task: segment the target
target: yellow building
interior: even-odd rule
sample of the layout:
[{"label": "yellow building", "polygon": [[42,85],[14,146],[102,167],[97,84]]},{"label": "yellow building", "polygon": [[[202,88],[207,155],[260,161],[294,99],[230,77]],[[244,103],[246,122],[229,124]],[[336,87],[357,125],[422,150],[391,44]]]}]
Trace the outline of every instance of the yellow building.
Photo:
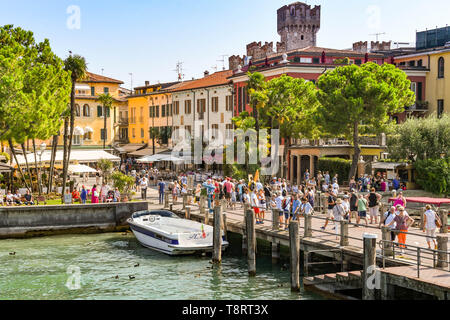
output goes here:
[{"label": "yellow building", "polygon": [[147,81],[145,86],[134,88],[134,94],[128,97],[128,106],[129,124],[128,131],[130,144],[147,144],[149,148],[153,148],[153,140],[151,134],[151,128],[155,128],[155,148],[169,147],[171,139],[172,127],[172,96],[170,91],[182,85],[176,82],[172,83],[157,84],[151,85]]},{"label": "yellow building", "polygon": [[427,69],[425,86],[424,90],[424,99],[426,103],[426,109],[428,114],[435,113],[439,115],[450,112],[450,46],[439,47],[397,57],[395,59],[396,64],[400,67],[416,67],[420,66]]},{"label": "yellow building", "polygon": [[[128,110],[127,106],[126,91],[121,87],[122,81],[106,77],[88,72],[85,80],[76,84],[75,126],[74,131],[73,146],[92,147],[103,147],[104,134],[106,134],[106,145],[109,146],[118,141],[119,133],[119,120],[127,116],[123,113]],[[102,105],[98,100],[98,96],[104,93],[109,93],[114,99],[113,105],[111,110],[107,110],[107,118],[106,131],[104,128],[104,111]],[[63,138],[61,134],[58,144],[63,144]]]}]

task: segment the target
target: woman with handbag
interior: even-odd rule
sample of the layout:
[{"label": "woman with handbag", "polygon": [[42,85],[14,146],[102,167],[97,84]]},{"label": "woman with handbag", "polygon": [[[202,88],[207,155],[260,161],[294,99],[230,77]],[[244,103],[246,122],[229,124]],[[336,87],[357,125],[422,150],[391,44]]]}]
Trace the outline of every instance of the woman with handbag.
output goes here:
[{"label": "woman with handbag", "polygon": [[426,232],[426,236],[427,242],[429,249],[431,249],[431,242],[435,243],[434,244],[434,249],[437,250],[436,233],[436,228],[440,228],[442,225],[440,219],[437,215],[435,211],[432,210],[431,205],[426,205],[425,210],[424,217],[423,232]]},{"label": "woman with handbag", "polygon": [[404,248],[406,248],[406,236],[409,228],[415,220],[409,216],[405,214],[405,210],[403,207],[399,207],[399,211],[397,216],[387,225],[389,227],[394,224],[395,221],[396,225],[395,229],[397,233],[398,241],[400,244],[401,252],[403,255],[404,251]]}]

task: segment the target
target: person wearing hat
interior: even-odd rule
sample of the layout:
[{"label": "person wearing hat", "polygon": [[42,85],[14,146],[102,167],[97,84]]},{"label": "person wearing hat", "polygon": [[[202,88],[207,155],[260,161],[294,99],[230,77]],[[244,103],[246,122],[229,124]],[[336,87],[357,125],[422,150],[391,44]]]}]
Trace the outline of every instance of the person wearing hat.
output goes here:
[{"label": "person wearing hat", "polygon": [[342,199],[338,198],[336,201],[336,205],[334,206],[333,211],[334,221],[336,222],[335,225],[336,240],[338,240],[340,231],[339,229],[340,225],[340,221],[342,221],[343,220],[345,215],[346,215],[346,209],[343,203]]},{"label": "person wearing hat", "polygon": [[409,227],[414,223],[414,219],[409,216],[410,215],[405,215],[405,210],[403,206],[399,207],[399,213],[394,218],[387,226],[390,227],[394,225],[394,223],[396,224],[395,229],[397,233],[398,241],[400,244],[401,252],[403,255],[404,251],[404,248],[406,248],[406,237]]},{"label": "person wearing hat", "polygon": [[347,191],[343,198],[342,206],[343,205],[345,209],[345,219],[348,220],[350,219],[350,208],[349,197],[347,193]]}]

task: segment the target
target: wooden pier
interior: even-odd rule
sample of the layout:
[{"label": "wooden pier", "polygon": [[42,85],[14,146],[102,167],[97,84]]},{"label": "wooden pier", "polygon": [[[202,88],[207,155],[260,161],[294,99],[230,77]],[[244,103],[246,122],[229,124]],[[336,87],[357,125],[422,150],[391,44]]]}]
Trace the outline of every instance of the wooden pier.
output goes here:
[{"label": "wooden pier", "polygon": [[[330,284],[343,290],[355,290],[364,289],[364,266],[365,256],[363,235],[370,233],[376,240],[371,242],[374,264],[373,273],[378,277],[376,282],[377,288],[368,295],[362,295],[364,299],[395,299],[395,287],[401,287],[431,296],[436,299],[448,300],[450,289],[450,282],[448,240],[448,234],[438,234],[438,241],[441,251],[432,252],[427,250],[426,240],[421,230],[417,228],[410,228],[407,238],[407,246],[411,252],[402,256],[395,247],[389,248],[386,239],[386,230],[379,229],[378,225],[360,226],[351,225],[345,222],[339,222],[339,234],[332,229],[336,226],[331,220],[326,231],[319,229],[325,224],[326,215],[316,212],[313,217],[301,218],[298,224],[299,236],[299,249],[303,252],[304,266],[309,264],[310,253],[335,261],[342,265],[341,273],[312,277],[305,277],[304,282],[305,287],[318,285],[330,288]],[[253,237],[270,242],[272,247],[272,257],[275,262],[280,258],[280,246],[291,247],[291,243],[296,243],[290,235],[288,230],[278,230],[278,212],[275,211],[275,220],[271,210],[266,210],[263,224],[254,224],[248,225],[250,215],[244,214],[245,210],[239,203],[235,209],[226,208],[225,204],[219,203],[226,218],[223,227],[228,232],[239,234],[243,236],[243,252],[249,256],[249,274],[253,276],[255,272],[254,259],[251,255],[255,254],[254,250],[246,251],[253,248]],[[202,200],[200,206],[190,204],[190,219],[214,226],[214,218],[209,215],[208,208],[201,207],[206,202]],[[184,217],[186,212],[186,203],[170,204],[174,212]],[[297,290],[296,275],[292,274],[292,289]],[[359,268],[358,270],[346,270],[350,264]],[[161,209],[161,205],[154,205],[150,204],[148,208]],[[336,298],[343,298],[340,294],[336,292]]]}]

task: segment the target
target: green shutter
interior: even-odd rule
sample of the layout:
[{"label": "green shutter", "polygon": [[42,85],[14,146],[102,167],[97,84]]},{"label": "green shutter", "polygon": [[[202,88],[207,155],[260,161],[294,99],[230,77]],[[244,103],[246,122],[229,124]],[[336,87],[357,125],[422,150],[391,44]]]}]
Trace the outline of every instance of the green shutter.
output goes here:
[{"label": "green shutter", "polygon": [[102,106],[97,106],[97,115],[98,117],[102,117]]}]

